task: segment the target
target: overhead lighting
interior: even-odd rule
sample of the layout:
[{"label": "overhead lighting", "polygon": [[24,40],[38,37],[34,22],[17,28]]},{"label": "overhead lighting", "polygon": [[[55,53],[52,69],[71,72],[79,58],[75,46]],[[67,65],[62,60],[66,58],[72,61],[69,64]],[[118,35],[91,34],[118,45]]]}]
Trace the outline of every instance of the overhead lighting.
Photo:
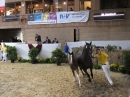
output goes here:
[{"label": "overhead lighting", "polygon": [[44,5],[47,6],[47,4]]},{"label": "overhead lighting", "polygon": [[38,7],[38,4],[36,4],[36,7]]},{"label": "overhead lighting", "polygon": [[63,2],[64,6],[66,3],[67,2]]},{"label": "overhead lighting", "polygon": [[21,8],[21,6],[18,7]]}]

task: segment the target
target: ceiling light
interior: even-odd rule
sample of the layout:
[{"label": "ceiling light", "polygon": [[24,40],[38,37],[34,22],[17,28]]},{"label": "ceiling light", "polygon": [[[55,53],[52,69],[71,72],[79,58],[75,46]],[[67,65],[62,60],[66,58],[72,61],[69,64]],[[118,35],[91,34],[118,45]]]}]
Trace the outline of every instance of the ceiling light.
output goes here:
[{"label": "ceiling light", "polygon": [[67,2],[63,2],[64,6],[66,3]]},{"label": "ceiling light", "polygon": [[38,4],[36,4],[36,7],[38,7]]},{"label": "ceiling light", "polygon": [[47,4],[44,5],[47,6]]}]

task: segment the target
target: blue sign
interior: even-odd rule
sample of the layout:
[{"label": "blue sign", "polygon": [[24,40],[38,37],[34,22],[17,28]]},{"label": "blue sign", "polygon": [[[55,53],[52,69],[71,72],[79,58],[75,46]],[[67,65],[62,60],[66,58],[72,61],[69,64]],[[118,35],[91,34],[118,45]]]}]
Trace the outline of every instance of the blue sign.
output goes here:
[{"label": "blue sign", "polygon": [[39,14],[34,14],[34,21],[42,21],[42,13],[37,13]]},{"label": "blue sign", "polygon": [[34,21],[34,14],[29,14],[28,17],[28,21]]}]

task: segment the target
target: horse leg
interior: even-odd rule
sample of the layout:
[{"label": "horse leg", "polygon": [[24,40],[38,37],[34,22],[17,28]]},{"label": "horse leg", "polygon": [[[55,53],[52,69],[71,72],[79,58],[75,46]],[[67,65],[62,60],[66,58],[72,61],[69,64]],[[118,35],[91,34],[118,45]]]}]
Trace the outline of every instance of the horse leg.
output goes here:
[{"label": "horse leg", "polygon": [[87,75],[89,79],[88,80],[90,83],[91,81],[90,76],[85,68],[84,70],[83,68],[84,71]]},{"label": "horse leg", "polygon": [[79,83],[80,88],[81,86],[81,85],[79,73],[79,69],[78,68],[76,69],[78,81]]},{"label": "horse leg", "polygon": [[90,68],[91,75],[93,84],[94,84],[93,75],[92,68]]},{"label": "horse leg", "polygon": [[83,77],[85,75],[82,69],[82,68],[79,69],[81,70]]},{"label": "horse leg", "polygon": [[79,64],[78,68],[79,66],[80,70],[81,71],[83,76],[86,74],[84,73],[82,68]]},{"label": "horse leg", "polygon": [[76,81],[76,79],[75,75],[74,70],[72,70],[74,81]]}]

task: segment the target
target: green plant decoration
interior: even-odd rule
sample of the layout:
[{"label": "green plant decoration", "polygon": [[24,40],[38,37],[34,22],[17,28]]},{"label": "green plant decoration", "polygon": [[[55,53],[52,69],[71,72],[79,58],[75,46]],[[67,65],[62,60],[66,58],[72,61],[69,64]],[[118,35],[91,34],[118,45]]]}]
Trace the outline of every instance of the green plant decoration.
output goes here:
[{"label": "green plant decoration", "polygon": [[108,51],[109,52],[117,50],[117,46],[113,45],[115,46],[109,45],[106,47]]},{"label": "green plant decoration", "polygon": [[57,63],[57,65],[60,65],[62,62],[65,57],[66,59],[66,56],[64,52],[60,49],[57,48],[57,49],[52,52],[52,58],[54,58]]},{"label": "green plant decoration", "polygon": [[125,69],[127,74],[130,74],[130,50],[126,51],[123,51],[123,55],[124,59]]},{"label": "green plant decoration", "polygon": [[7,56],[10,61],[11,59],[11,62],[15,62],[13,61],[17,60],[17,51],[15,46],[7,46],[7,51],[8,55]]},{"label": "green plant decoration", "polygon": [[101,66],[99,65],[94,65],[93,68],[96,69],[101,69]]},{"label": "green plant decoration", "polygon": [[37,48],[32,48],[31,50],[30,48],[28,55],[31,59],[32,63],[36,63],[36,58],[38,54],[39,53]]}]

